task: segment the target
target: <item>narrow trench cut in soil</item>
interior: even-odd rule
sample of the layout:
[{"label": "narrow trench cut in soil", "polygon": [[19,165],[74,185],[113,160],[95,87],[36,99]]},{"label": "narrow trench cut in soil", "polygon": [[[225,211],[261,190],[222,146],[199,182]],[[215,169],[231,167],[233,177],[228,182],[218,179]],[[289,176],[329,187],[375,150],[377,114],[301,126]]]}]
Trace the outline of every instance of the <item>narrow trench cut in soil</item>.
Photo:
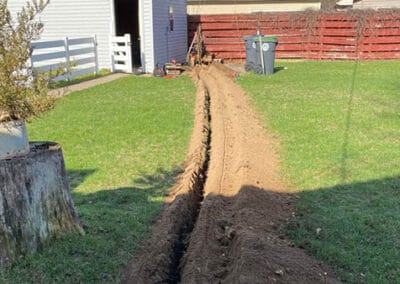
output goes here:
[{"label": "narrow trench cut in soil", "polygon": [[197,86],[194,128],[184,169],[166,202],[163,213],[153,227],[150,236],[141,246],[139,253],[130,263],[125,272],[123,283],[323,283],[338,283],[332,273],[321,263],[309,256],[301,249],[295,247],[286,237],[283,230],[294,209],[294,196],[286,187],[280,176],[280,165],[274,138],[267,135],[244,92],[230,77],[233,71],[220,64],[193,68],[192,77]]},{"label": "narrow trench cut in soil", "polygon": [[192,135],[186,160],[183,166],[184,170],[179,176],[175,185],[166,201],[164,211],[158,220],[153,226],[150,236],[141,246],[139,253],[130,263],[125,272],[123,283],[181,283],[181,260],[186,252],[188,240],[196,222],[204,196],[204,185],[206,180],[209,162],[210,147],[211,139],[211,128],[210,99],[209,94],[197,75],[193,72],[192,77],[197,86],[194,128]]},{"label": "narrow trench cut in soil", "polygon": [[187,249],[187,243],[196,223],[201,208],[201,204],[204,199],[204,186],[206,181],[210,155],[211,135],[211,129],[210,98],[207,90],[204,90],[204,115],[206,118],[203,122],[207,124],[203,126],[206,143],[199,150],[204,152],[204,158],[198,174],[193,176],[193,196],[194,198],[193,203],[194,207],[192,208],[193,214],[191,219],[182,229],[175,241],[171,256],[171,264],[169,274],[165,280],[167,283],[181,283],[181,272],[180,265],[183,257]]}]

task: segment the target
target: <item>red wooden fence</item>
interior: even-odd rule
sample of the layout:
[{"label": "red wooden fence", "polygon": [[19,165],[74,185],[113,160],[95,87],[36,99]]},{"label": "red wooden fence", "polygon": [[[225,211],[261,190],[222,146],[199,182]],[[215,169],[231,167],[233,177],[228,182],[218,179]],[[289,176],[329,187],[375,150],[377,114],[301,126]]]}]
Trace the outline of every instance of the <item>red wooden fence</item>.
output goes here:
[{"label": "red wooden fence", "polygon": [[245,58],[245,47],[242,36],[255,35],[259,26],[261,34],[277,36],[279,42],[276,53],[276,58],[323,59],[400,59],[400,11],[387,13],[379,12],[360,15],[348,13],[319,14],[313,13],[274,13],[227,15],[211,15],[189,16],[189,41],[193,36],[196,29],[200,23],[205,39],[206,50],[227,61],[236,61],[243,62]]}]

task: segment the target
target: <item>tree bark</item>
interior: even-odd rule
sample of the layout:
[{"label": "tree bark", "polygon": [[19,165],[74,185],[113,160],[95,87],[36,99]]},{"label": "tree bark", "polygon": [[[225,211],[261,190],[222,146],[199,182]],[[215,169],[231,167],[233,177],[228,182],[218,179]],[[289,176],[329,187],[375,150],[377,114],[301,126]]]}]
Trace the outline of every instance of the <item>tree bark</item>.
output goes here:
[{"label": "tree bark", "polygon": [[84,233],[82,227],[75,211],[69,187],[61,147],[57,144],[49,142],[44,143],[30,143],[31,151],[27,156],[5,160],[0,160],[0,267],[7,266],[20,257],[33,253],[42,247],[48,239],[70,232]]}]

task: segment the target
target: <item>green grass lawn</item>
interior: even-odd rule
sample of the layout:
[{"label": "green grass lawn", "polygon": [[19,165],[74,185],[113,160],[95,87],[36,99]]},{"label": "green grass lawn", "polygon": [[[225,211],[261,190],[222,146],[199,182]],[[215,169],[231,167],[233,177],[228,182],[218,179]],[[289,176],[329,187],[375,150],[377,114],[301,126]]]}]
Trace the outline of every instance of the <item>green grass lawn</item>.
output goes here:
[{"label": "green grass lawn", "polygon": [[297,244],[331,265],[343,281],[351,283],[400,283],[400,72],[400,61],[362,62],[292,62],[278,61],[277,66],[288,68],[269,76],[244,75],[237,80],[251,95],[266,127],[279,137],[282,149],[283,171],[288,181],[298,189],[300,198],[295,219],[289,228],[289,234]]},{"label": "green grass lawn", "polygon": [[130,76],[110,83],[101,85],[82,91],[73,93],[59,100],[55,109],[29,124],[30,140],[44,140],[57,141],[62,145],[68,174],[76,208],[86,229],[86,236],[72,235],[53,241],[42,251],[19,262],[11,269],[0,274],[0,283],[69,283],[118,282],[125,266],[137,249],[140,241],[148,231],[149,227],[161,210],[163,201],[176,176],[185,157],[193,123],[193,113],[195,88],[188,77],[182,77],[177,79],[147,78]]}]

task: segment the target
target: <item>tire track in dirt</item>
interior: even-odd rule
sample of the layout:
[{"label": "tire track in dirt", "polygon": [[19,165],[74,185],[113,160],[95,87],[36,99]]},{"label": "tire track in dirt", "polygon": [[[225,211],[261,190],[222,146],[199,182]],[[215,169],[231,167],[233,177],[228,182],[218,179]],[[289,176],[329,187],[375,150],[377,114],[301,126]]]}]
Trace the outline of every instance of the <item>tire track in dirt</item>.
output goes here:
[{"label": "tire track in dirt", "polygon": [[130,264],[125,275],[125,282],[130,283],[328,283],[337,283],[328,269],[301,250],[293,246],[285,236],[282,230],[293,212],[294,196],[286,187],[280,176],[280,166],[274,139],[266,134],[242,89],[227,76],[232,71],[220,64],[215,64],[205,67],[196,67],[193,72],[198,89],[196,102],[196,119],[188,156],[188,164],[169,200],[162,216],[153,228],[151,236],[142,247],[142,251]]}]

